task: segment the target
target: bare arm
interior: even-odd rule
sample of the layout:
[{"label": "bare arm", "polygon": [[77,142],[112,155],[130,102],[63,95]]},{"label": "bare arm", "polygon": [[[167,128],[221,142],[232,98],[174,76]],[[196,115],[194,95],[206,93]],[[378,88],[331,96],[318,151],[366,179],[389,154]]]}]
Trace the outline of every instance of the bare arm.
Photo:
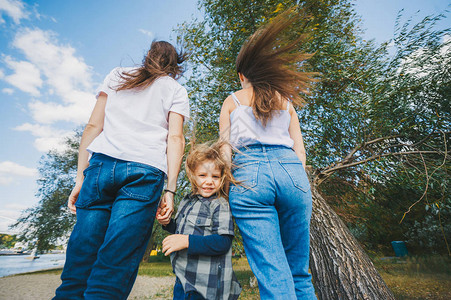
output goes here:
[{"label": "bare arm", "polygon": [[221,140],[226,142],[224,146],[221,148],[223,157],[224,157],[229,165],[230,167],[231,163],[232,150],[229,143],[230,141],[230,128],[231,130],[230,114],[233,108],[234,107],[230,105],[234,105],[233,100],[231,96],[228,96],[225,100],[221,109],[219,122],[220,138]]},{"label": "bare arm", "polygon": [[75,185],[69,197],[68,206],[72,213],[76,213],[75,203],[77,199],[84,179],[83,172],[89,164],[88,160],[89,154],[86,149],[93,140],[103,131],[105,112],[105,108],[107,99],[107,95],[105,93],[101,92],[98,98],[89,120],[83,132],[82,137],[80,142],[78,158],[77,173]]},{"label": "bare arm", "polygon": [[[183,133],[183,123],[184,117],[180,114],[174,112],[170,112],[169,115],[168,140],[167,145],[167,156],[168,174],[167,189],[174,191],[176,190],[177,180],[184,153],[185,141]],[[173,198],[174,200],[174,194],[167,191],[164,195],[159,207],[157,215],[158,220],[161,224],[165,225],[169,223],[174,207]]]},{"label": "bare arm", "polygon": [[306,156],[303,139],[302,134],[300,129],[300,125],[298,117],[296,112],[293,106],[290,103],[290,113],[291,119],[289,127],[289,133],[294,142],[293,148],[296,154],[302,163],[304,167],[305,170],[306,167]]}]

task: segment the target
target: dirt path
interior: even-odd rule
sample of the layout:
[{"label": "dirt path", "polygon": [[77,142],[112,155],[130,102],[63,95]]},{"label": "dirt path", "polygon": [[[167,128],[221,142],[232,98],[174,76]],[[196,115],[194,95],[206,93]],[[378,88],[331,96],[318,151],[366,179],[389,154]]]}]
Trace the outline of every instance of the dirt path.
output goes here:
[{"label": "dirt path", "polygon": [[[50,299],[54,296],[54,292],[61,282],[59,277],[61,275],[51,274],[29,274],[25,275],[22,275],[0,278],[0,300],[46,300]],[[138,276],[132,291],[128,299],[140,300],[143,299],[172,299],[172,289],[174,282],[174,277],[156,277]]]}]

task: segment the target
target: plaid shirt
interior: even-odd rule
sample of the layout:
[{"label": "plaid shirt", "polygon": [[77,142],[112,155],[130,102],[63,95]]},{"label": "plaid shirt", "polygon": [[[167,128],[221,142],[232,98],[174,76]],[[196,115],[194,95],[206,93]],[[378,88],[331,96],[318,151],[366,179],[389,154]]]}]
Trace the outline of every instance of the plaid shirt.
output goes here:
[{"label": "plaid shirt", "polygon": [[[196,291],[201,294],[204,298],[209,300],[220,299],[237,299],[241,291],[241,287],[234,274],[232,268],[232,251],[231,247],[225,255],[212,256],[198,255],[188,255],[187,249],[171,253],[171,260],[174,272],[181,282],[184,288],[185,293],[192,291]],[[216,195],[206,198],[199,195],[186,195],[178,207],[178,211],[175,217],[176,227],[176,234],[196,235],[205,236],[213,234],[226,235],[234,235],[233,222],[228,202],[222,198],[216,198]]]}]

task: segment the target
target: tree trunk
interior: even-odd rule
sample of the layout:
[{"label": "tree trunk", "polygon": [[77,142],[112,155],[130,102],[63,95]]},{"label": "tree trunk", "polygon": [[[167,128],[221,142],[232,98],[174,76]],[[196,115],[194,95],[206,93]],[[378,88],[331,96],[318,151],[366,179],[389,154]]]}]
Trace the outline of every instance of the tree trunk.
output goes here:
[{"label": "tree trunk", "polygon": [[144,262],[149,262],[150,260],[150,254],[153,249],[153,247],[155,243],[155,235],[156,227],[154,226],[152,233],[148,241],[145,252],[141,261]]},{"label": "tree trunk", "polygon": [[380,300],[395,299],[393,295],[377,271],[370,259],[344,223],[338,216],[329,206],[312,184],[313,210],[311,222],[311,243],[310,266],[317,295],[320,300],[343,299],[369,299]]}]

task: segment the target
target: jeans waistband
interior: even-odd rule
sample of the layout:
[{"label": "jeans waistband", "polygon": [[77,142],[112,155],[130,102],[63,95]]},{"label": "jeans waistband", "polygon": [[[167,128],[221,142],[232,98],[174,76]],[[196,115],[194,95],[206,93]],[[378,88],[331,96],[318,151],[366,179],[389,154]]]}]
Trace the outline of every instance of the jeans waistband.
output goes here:
[{"label": "jeans waistband", "polygon": [[243,152],[251,150],[260,150],[261,152],[265,152],[273,150],[286,149],[292,150],[292,148],[282,145],[261,144],[250,144],[252,145],[243,146],[237,149],[237,152]]}]

